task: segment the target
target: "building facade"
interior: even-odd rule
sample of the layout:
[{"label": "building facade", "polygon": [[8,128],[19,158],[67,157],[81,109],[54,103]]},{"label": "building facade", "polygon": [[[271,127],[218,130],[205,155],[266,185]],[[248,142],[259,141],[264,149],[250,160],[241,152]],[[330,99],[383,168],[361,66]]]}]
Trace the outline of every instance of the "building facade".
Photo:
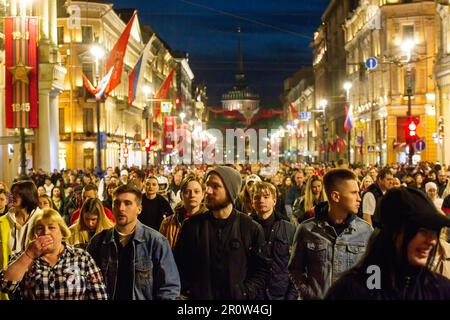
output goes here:
[{"label": "building facade", "polygon": [[[59,168],[58,155],[59,135],[57,135],[59,94],[63,90],[66,70],[61,64],[61,57],[57,49],[57,0],[52,0],[35,2],[11,1],[1,1],[1,19],[7,16],[16,16],[20,15],[33,16],[39,16],[38,71],[39,127],[34,129],[25,129],[26,141],[25,145],[26,169],[41,168],[46,171],[52,171]],[[6,129],[5,118],[5,64],[5,49],[2,45],[0,49],[2,57],[0,65],[0,117],[1,121],[0,126],[0,180],[11,182],[18,174],[20,159],[20,146],[18,136],[19,129]],[[4,28],[1,32],[4,40]]]},{"label": "building facade", "polygon": [[[170,115],[159,108],[160,101],[155,101],[154,96],[176,64],[170,49],[157,35],[147,28],[141,28],[138,14],[132,26],[124,61],[121,82],[100,105],[101,156],[103,169],[108,167],[136,166],[141,167],[146,165],[146,152],[142,142],[147,136],[157,143],[150,152],[150,164],[159,162],[162,156],[163,136],[163,117]],[[82,77],[83,73],[93,84],[97,76],[101,79],[106,73],[105,59],[99,61],[99,75],[96,74],[95,60],[90,51],[94,44],[100,45],[108,54],[116,43],[133,13],[128,10],[114,11],[112,4],[99,2],[67,1],[64,5],[67,11],[61,10],[58,20],[58,40],[60,53],[69,71],[59,105],[60,133],[61,138],[59,155],[60,167],[93,169],[97,166],[96,102],[94,97],[84,86]],[[143,88],[138,88],[137,98],[131,105],[128,101],[129,76],[149,40],[151,44],[147,61],[142,61],[145,65],[144,83],[151,89],[144,95]],[[170,87],[168,101],[174,101],[176,94],[176,76],[174,76]],[[146,107],[150,107],[147,116],[144,111]],[[151,122],[147,126],[146,121]]]},{"label": "building facade", "polygon": [[294,161],[304,161],[311,162],[319,159],[319,154],[318,150],[320,142],[317,138],[320,125],[321,113],[316,113],[315,102],[314,79],[313,69],[305,67],[295,73],[295,74],[284,81],[284,113],[286,116],[287,125],[284,135],[284,158]]},{"label": "building facade", "polygon": [[[352,84],[349,103],[353,105],[354,126],[351,131],[351,162],[368,163],[385,165],[397,162],[407,162],[409,150],[405,135],[405,127],[408,121],[407,112],[410,103],[411,115],[419,120],[417,134],[424,143],[418,148],[414,147],[414,161],[425,160],[436,161],[437,142],[433,138],[436,131],[436,123],[435,82],[433,78],[436,42],[436,13],[434,1],[363,0],[344,24],[345,38],[345,48],[347,55],[347,78]],[[376,58],[377,63],[376,68],[368,59]],[[411,88],[411,95],[407,92]]]},{"label": "building facade", "polygon": [[[347,57],[344,46],[344,31],[342,27],[347,16],[357,7],[358,0],[331,0],[321,18],[322,22],[319,28],[315,33],[311,44],[313,51],[313,64],[315,79],[315,102],[327,101],[325,116],[326,122],[322,125],[321,144],[317,146],[322,161],[332,161],[342,158],[348,158],[349,153],[346,145],[340,145],[340,147],[336,147],[339,143],[345,141],[348,137],[344,129],[345,113],[344,106],[346,98],[343,86],[347,79],[346,69]],[[319,108],[319,104],[315,107]]]}]

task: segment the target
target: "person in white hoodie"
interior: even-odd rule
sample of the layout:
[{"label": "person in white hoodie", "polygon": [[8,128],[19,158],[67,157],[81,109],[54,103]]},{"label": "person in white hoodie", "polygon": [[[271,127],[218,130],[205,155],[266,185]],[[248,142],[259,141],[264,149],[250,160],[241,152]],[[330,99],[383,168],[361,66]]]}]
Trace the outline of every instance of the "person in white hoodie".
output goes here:
[{"label": "person in white hoodie", "polygon": [[[36,186],[33,181],[19,181],[13,184],[11,188],[11,192],[13,197],[13,206],[6,215],[0,217],[0,268],[3,269],[7,266],[9,257],[13,254],[17,253],[25,249],[29,241],[33,239],[32,228],[33,222],[36,216],[41,210],[38,206],[38,194]],[[9,299],[6,295],[0,293],[0,300]]]}]

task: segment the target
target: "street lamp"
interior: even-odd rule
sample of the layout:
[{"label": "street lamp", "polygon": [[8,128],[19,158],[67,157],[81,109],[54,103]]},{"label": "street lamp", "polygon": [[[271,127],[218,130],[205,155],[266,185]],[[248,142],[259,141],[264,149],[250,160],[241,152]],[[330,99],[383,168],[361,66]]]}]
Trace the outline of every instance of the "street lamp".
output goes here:
[{"label": "street lamp", "polygon": [[321,99],[319,102],[319,106],[323,113],[323,136],[324,156],[324,162],[327,162],[328,160],[328,156],[326,143],[327,139],[327,134],[328,130],[326,124],[326,109],[328,104],[328,100],[324,99]]},{"label": "street lamp", "polygon": [[183,121],[186,116],[187,115],[183,112],[182,111],[179,115],[179,116],[181,120],[181,122],[183,125]]},{"label": "street lamp", "polygon": [[[412,113],[411,98],[412,100],[412,75],[411,54],[414,47],[414,40],[409,39],[402,42],[401,49],[406,53],[407,59],[407,92],[408,102],[407,119],[407,123],[409,123],[411,119]],[[414,153],[413,146],[413,142],[410,141],[408,145],[409,152],[408,157],[408,164],[412,166],[412,160]]]},{"label": "street lamp", "polygon": [[[146,139],[150,139],[150,149],[151,147],[151,134],[149,134],[149,119],[151,118],[152,123],[153,122],[152,115],[152,109],[148,104],[148,96],[150,95],[151,91],[151,90],[150,86],[146,85],[144,85],[143,90],[142,88],[145,98],[144,119],[145,119],[146,125]],[[150,155],[150,151],[147,147],[146,150],[146,165],[147,169],[149,167]]]},{"label": "street lamp", "polygon": [[[350,98],[349,94],[352,87],[352,84],[349,82],[345,82],[343,87],[346,92],[346,100],[347,108],[350,108],[349,103]],[[347,139],[348,147],[347,145],[348,151],[348,160],[350,163],[350,158],[351,154],[350,149],[351,151],[350,145],[351,135],[351,131],[350,129],[347,133]]]},{"label": "street lamp", "polygon": [[[97,135],[97,175],[100,176],[102,171],[101,168],[101,147],[100,124],[100,101],[101,97],[96,97],[96,113]],[[99,44],[95,44],[91,47],[90,51],[95,60],[95,80],[96,78],[95,86],[97,87],[99,83],[99,75],[100,77],[99,68],[99,60],[105,56],[105,52]]]}]

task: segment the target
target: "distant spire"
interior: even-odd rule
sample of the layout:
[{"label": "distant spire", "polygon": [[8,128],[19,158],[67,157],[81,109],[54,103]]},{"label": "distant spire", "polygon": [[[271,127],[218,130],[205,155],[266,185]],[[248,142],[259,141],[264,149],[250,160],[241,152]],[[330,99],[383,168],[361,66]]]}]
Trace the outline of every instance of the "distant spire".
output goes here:
[{"label": "distant spire", "polygon": [[243,55],[241,47],[241,30],[240,26],[237,27],[238,39],[238,51],[237,60],[238,58],[237,64],[236,85],[237,87],[241,88],[246,87],[244,69],[243,59]]}]

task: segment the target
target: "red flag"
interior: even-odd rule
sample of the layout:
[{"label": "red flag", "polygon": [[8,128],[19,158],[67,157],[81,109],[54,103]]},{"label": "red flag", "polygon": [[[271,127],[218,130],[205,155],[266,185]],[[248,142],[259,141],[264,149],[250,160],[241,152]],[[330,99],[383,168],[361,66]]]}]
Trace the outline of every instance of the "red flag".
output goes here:
[{"label": "red flag", "polygon": [[106,61],[106,70],[110,70],[113,66],[114,68],[112,75],[108,85],[105,91],[105,96],[108,96],[111,91],[120,84],[123,66],[123,61],[126,51],[131,30],[136,14],[134,13],[123,32],[119,39],[111,51]]},{"label": "red flag", "polygon": [[83,74],[82,73],[83,81],[84,83],[88,91],[89,91],[93,94],[95,95],[97,92],[96,88],[95,88],[87,77]]},{"label": "red flag", "polygon": [[[155,99],[167,99],[170,87],[175,70],[175,68],[173,68],[163,83],[160,88],[155,95]],[[161,104],[157,102],[156,106],[155,119],[159,114],[161,110]]]},{"label": "red flag", "polygon": [[298,117],[298,112],[294,105],[293,106],[292,102],[289,101],[288,104],[289,104],[290,110],[292,114],[293,119],[299,118]]}]

